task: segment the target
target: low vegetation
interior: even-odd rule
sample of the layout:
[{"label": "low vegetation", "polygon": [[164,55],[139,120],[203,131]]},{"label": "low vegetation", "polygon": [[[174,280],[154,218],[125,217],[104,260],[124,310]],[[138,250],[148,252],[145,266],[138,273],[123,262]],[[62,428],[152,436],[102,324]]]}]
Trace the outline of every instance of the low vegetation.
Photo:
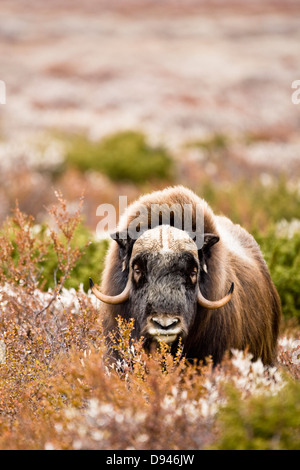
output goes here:
[{"label": "low vegetation", "polygon": [[[0,228],[0,449],[293,449],[299,448],[300,308],[300,190],[283,177],[277,180],[266,178],[239,179],[229,185],[221,179],[215,185],[205,173],[205,159],[201,180],[194,190],[209,202],[215,212],[226,215],[249,230],[259,243],[282,301],[283,322],[278,351],[278,363],[272,368],[265,368],[260,361],[253,362],[247,352],[233,351],[218,368],[213,369],[209,359],[206,365],[185,363],[180,347],[175,357],[171,356],[167,346],[162,343],[157,353],[147,356],[140,343],[130,339],[134,323],[118,319],[120,333],[112,341],[121,358],[117,365],[110,362],[104,341],[98,300],[89,292],[88,277],[100,281],[108,240],[97,241],[92,231],[81,214],[83,200],[78,201],[74,211],[73,185],[80,189],[88,182],[88,203],[96,207],[103,195],[115,203],[118,193],[114,181],[138,192],[146,185],[164,185],[176,181],[175,161],[164,148],[151,146],[143,135],[137,132],[122,132],[93,143],[81,137],[68,140],[68,152],[61,157],[55,171],[51,168],[51,176],[44,170],[43,177],[64,187],[72,203],[67,203],[60,192],[56,192],[56,201],[52,206],[47,195],[49,217],[38,221],[23,210],[34,206],[36,215],[40,212],[29,193],[28,198],[20,197],[24,209],[17,206]],[[223,136],[215,136],[208,140],[193,143],[209,160],[224,157],[228,149],[228,140]],[[100,193],[93,185],[98,176],[104,185]],[[35,174],[37,169],[26,168],[26,175]]]},{"label": "low vegetation", "polygon": [[138,184],[147,181],[171,180],[174,173],[172,158],[162,146],[153,146],[148,143],[144,134],[134,131],[124,131],[106,137],[97,142],[93,142],[82,136],[77,136],[69,140],[66,161],[68,165],[74,166],[82,170],[94,170],[102,172],[114,181],[127,181]]},{"label": "low vegetation", "polygon": [[[120,336],[112,339],[122,359],[113,365],[106,354],[98,302],[85,288],[86,277],[92,272],[96,278],[100,276],[105,246],[94,241],[91,234],[82,223],[79,206],[77,211],[70,213],[61,194],[57,194],[57,203],[49,209],[54,223],[49,227],[36,225],[33,218],[23,213],[17,208],[1,229],[0,283],[0,344],[1,348],[0,383],[0,449],[229,449],[293,449],[299,447],[299,381],[300,377],[299,354],[299,329],[295,324],[292,333],[281,332],[277,366],[265,369],[260,361],[253,363],[247,353],[236,351],[218,369],[213,369],[209,361],[207,365],[186,364],[179,347],[176,357],[171,356],[167,346],[162,343],[159,351],[151,356],[145,354],[140,343],[131,341],[132,322],[127,323],[119,319]],[[299,233],[285,232],[291,225],[285,225],[274,231],[259,237],[281,296],[286,317],[299,318],[299,298],[297,289],[299,257]]]}]

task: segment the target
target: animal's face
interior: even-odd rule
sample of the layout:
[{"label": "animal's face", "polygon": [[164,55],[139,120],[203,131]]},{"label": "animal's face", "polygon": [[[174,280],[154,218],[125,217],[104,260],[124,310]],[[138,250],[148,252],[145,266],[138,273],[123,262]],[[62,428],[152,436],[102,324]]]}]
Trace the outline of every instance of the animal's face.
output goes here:
[{"label": "animal's face", "polygon": [[215,309],[223,306],[230,300],[233,289],[233,284],[227,296],[220,300],[212,301],[203,298],[200,287],[200,270],[207,273],[205,254],[219,239],[216,235],[204,234],[204,244],[200,255],[196,244],[187,232],[168,225],[161,225],[151,229],[147,230],[134,242],[123,243],[119,242],[123,273],[128,272],[127,284],[123,292],[115,296],[109,296],[101,293],[91,282],[91,286],[94,293],[101,301],[112,304],[119,304],[128,301],[130,314],[135,320],[135,331],[137,336],[143,335],[148,343],[159,340],[172,344],[180,337],[184,339],[189,331],[197,311],[197,304],[207,309]]},{"label": "animal's face", "polygon": [[170,249],[170,252],[148,251],[137,253],[131,260],[131,282],[130,309],[140,332],[148,342],[160,340],[170,344],[174,342],[180,337],[185,338],[189,329],[197,308],[197,286],[199,271],[199,263],[195,255],[189,251],[174,252]]}]

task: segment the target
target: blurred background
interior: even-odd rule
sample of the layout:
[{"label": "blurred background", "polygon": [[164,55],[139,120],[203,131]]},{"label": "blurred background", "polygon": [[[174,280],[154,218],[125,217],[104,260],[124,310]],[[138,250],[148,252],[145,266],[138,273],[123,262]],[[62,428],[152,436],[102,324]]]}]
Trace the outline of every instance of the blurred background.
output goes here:
[{"label": "blurred background", "polygon": [[[300,131],[300,92],[291,87],[300,77],[300,0],[0,0],[0,353],[6,351],[0,369],[0,449],[199,449],[300,449]],[[186,185],[208,201],[215,213],[221,213],[248,229],[259,243],[282,302],[283,318],[278,351],[278,368],[264,369],[259,361],[253,365],[236,350],[232,363],[227,361],[212,376],[210,368],[184,368],[178,352],[173,363],[164,345],[161,355],[146,361],[129,341],[130,325],[120,320],[120,334],[116,334],[116,346],[123,360],[115,367],[106,363],[99,301],[88,293],[90,276],[99,284],[109,241],[96,238],[96,228],[100,221],[97,206],[110,203],[119,208],[119,196],[127,196],[129,203],[143,193],[177,184]],[[51,209],[59,190],[68,204]],[[82,208],[83,220],[76,213],[82,193],[85,197]],[[3,83],[6,89],[4,105]]]},{"label": "blurred background", "polygon": [[[86,225],[95,231],[99,219],[96,215],[97,205],[110,202],[118,207],[118,195],[127,195],[129,203],[141,193],[173,184],[185,184],[210,201],[215,210],[223,212],[249,228],[255,224],[263,231],[271,221],[292,220],[297,216],[300,187],[300,106],[292,103],[292,82],[300,78],[300,2],[291,0],[237,1],[167,0],[90,0],[80,1],[0,0],[0,79],[6,83],[6,104],[0,104],[0,221],[4,220],[18,200],[21,209],[33,215],[39,224],[46,218],[46,208],[54,199],[54,189],[60,189],[72,208],[77,205],[81,192],[85,192],[84,214]],[[293,198],[284,198],[288,192]]]}]

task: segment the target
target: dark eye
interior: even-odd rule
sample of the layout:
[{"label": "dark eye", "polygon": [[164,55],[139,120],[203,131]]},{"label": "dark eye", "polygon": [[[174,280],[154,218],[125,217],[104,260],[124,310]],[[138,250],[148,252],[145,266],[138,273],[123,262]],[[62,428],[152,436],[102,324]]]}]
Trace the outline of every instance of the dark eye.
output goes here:
[{"label": "dark eye", "polygon": [[141,277],[142,273],[142,271],[139,265],[134,265],[133,268],[133,277],[136,282],[138,282]]},{"label": "dark eye", "polygon": [[196,283],[197,279],[197,276],[198,272],[197,268],[195,268],[191,271],[190,276],[190,278],[192,282],[192,283]]}]

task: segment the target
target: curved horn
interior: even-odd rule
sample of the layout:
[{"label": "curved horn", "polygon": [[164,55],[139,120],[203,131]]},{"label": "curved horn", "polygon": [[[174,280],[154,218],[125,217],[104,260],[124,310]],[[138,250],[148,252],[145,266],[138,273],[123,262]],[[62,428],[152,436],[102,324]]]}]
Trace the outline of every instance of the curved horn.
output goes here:
[{"label": "curved horn", "polygon": [[125,288],[122,293],[119,294],[115,296],[112,296],[106,295],[100,292],[95,286],[91,278],[89,278],[89,281],[91,289],[94,295],[100,300],[105,303],[114,305],[122,303],[128,300],[130,291],[130,277]]},{"label": "curved horn", "polygon": [[222,307],[227,304],[230,300],[231,299],[234,288],[234,283],[232,283],[229,291],[227,295],[221,299],[216,301],[210,301],[204,298],[200,290],[200,287],[198,287],[198,293],[197,300],[199,304],[200,305],[208,309],[216,309]]}]

